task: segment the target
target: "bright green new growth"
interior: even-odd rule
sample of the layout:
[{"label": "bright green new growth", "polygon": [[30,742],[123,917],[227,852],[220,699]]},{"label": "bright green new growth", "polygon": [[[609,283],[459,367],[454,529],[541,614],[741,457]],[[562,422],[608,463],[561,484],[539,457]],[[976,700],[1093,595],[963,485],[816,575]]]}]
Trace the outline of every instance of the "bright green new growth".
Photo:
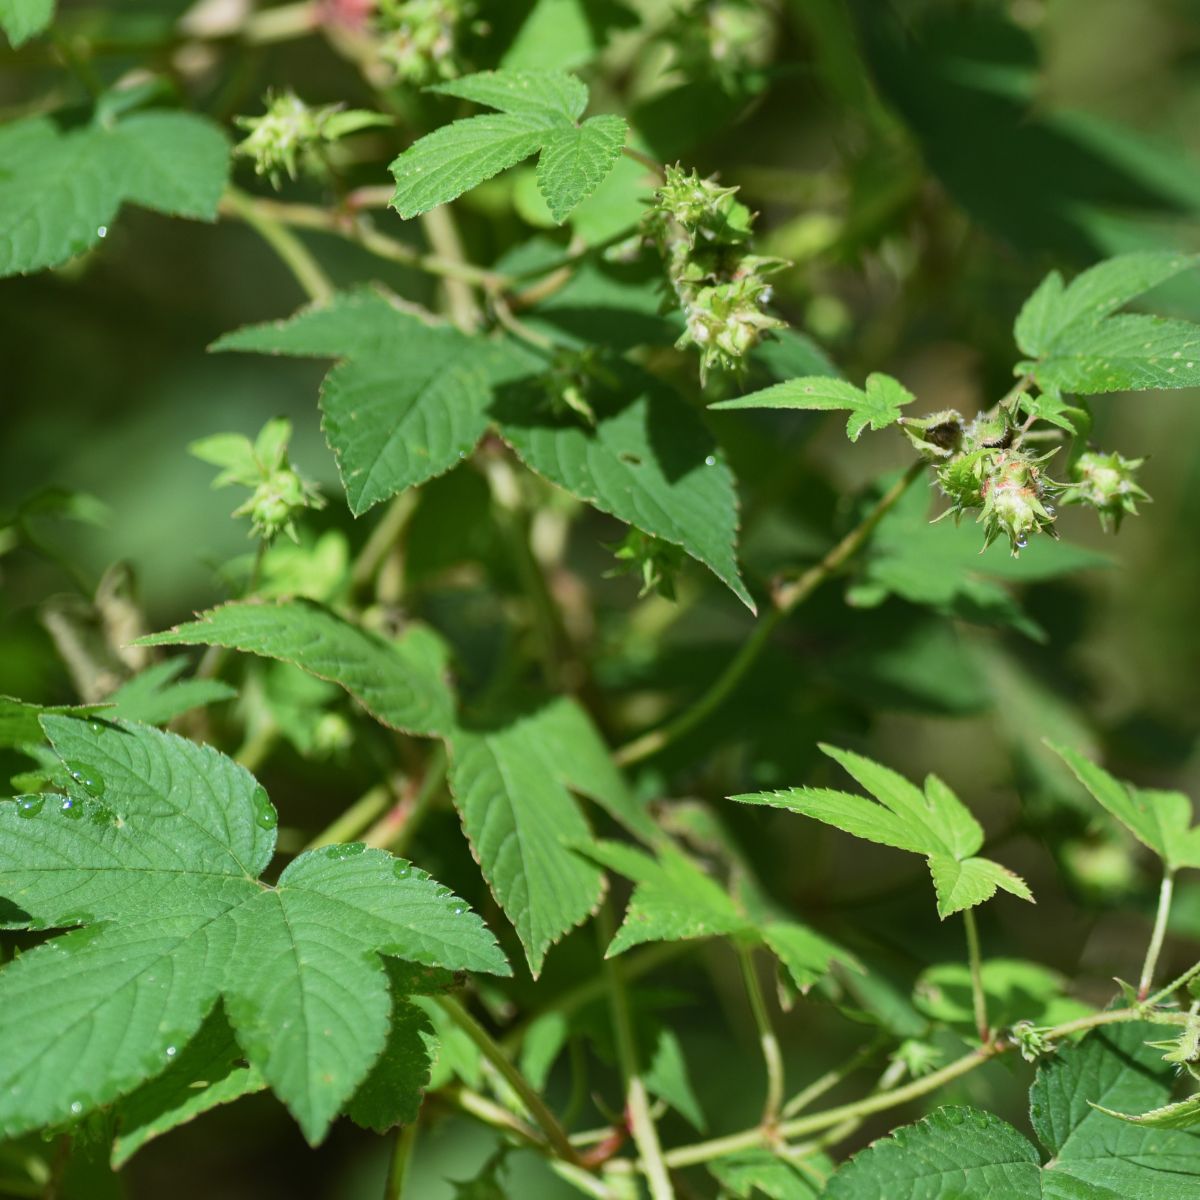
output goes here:
[{"label": "bright green new growth", "polygon": [[1040,1064],[1030,1095],[1030,1119],[1050,1161],[1043,1163],[1039,1150],[1010,1124],[991,1114],[967,1107],[942,1107],[923,1120],[904,1127],[855,1156],[838,1171],[822,1194],[828,1200],[957,1200],[1108,1200],[1118,1197],[1142,1197],[1146,1200],[1190,1200],[1200,1188],[1200,1137],[1166,1128],[1142,1128],[1120,1123],[1088,1102],[1098,1095],[1116,1107],[1138,1111],[1161,1104],[1171,1093],[1172,1072],[1145,1043],[1156,1027],[1142,1023],[1129,1023],[1091,1033],[1081,1044],[1064,1048]]},{"label": "bright green new growth", "polygon": [[1000,888],[1030,902],[1033,897],[1022,878],[992,860],[975,855],[983,843],[983,829],[952,791],[933,774],[926,779],[924,792],[896,773],[857,754],[822,745],[822,750],[836,761],[877,800],[878,804],[861,796],[825,789],[803,788],[734,796],[733,800],[788,809],[816,819],[860,838],[926,856],[936,891],[939,916],[944,917],[985,902]]},{"label": "bright green new growth", "polygon": [[636,885],[624,921],[607,948],[606,957],[617,955],[641,943],[727,936],[747,946],[759,946],[772,952],[788,971],[797,989],[805,990],[825,974],[833,960],[857,967],[853,955],[799,922],[751,912],[680,851],[666,843],[659,848],[657,859],[642,851],[617,842],[581,841],[577,846],[579,853],[633,880]]},{"label": "bright green new growth", "polygon": [[916,398],[894,378],[875,372],[867,378],[864,390],[842,380],[821,376],[814,376],[792,379],[744,396],[710,405],[712,409],[739,409],[762,408],[812,410],[849,410],[847,437],[856,442],[864,428],[879,430],[894,424],[900,419],[902,408]]},{"label": "bright green new growth", "polygon": [[45,29],[50,23],[54,14],[55,0],[0,0],[0,26],[4,31],[14,49]]},{"label": "bright green new growth", "polygon": [[1062,758],[1098,803],[1162,860],[1166,868],[1172,872],[1181,868],[1200,868],[1200,826],[1191,825],[1194,814],[1191,800],[1181,792],[1142,789],[1121,781],[1071,748],[1048,742],[1049,747]]},{"label": "bright green new growth", "polygon": [[258,879],[274,853],[276,812],[251,774],[214,750],[144,726],[45,716],[42,724],[65,768],[64,793],[26,796],[0,806],[0,894],[9,905],[9,927],[80,928],[23,954],[0,974],[0,1124],[5,1136],[70,1121],[127,1093],[172,1065],[220,999],[245,1058],[292,1111],[311,1143],[319,1142],[378,1057],[387,1039],[392,1002],[381,954],[435,967],[506,974],[509,968],[487,928],[457,897],[406,862],[360,844],[329,846],[294,858],[272,887]]},{"label": "bright green new growth", "polygon": [[628,131],[625,120],[615,115],[597,116],[578,122],[587,104],[588,90],[576,77],[558,72],[497,70],[475,74],[428,89],[498,109],[497,113],[458,120],[421,138],[390,165],[397,184],[392,204],[402,217],[410,218],[452,200],[501,171],[540,151],[536,183],[555,221],[560,223],[605,180],[621,153]]},{"label": "bright green new growth", "polygon": [[184,113],[138,111],[110,125],[94,124],[62,134],[47,117],[33,117],[0,126],[0,276],[25,273],[60,264],[88,249],[106,236],[123,204],[129,202],[171,215],[213,221],[228,174],[229,146],[224,134],[207,119]]}]

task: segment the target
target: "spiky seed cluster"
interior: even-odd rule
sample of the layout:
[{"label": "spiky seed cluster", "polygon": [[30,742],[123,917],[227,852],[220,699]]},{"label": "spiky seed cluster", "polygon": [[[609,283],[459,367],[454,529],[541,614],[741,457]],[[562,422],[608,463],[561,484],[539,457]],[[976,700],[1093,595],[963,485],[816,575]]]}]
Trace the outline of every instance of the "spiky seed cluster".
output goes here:
[{"label": "spiky seed cluster", "polygon": [[609,578],[632,574],[640,576],[641,582],[639,597],[644,597],[653,591],[671,601],[676,599],[675,578],[682,565],[683,553],[679,547],[631,527],[621,542],[609,547],[619,564],[605,575]]},{"label": "spiky seed cluster", "polygon": [[786,325],[766,312],[773,291],[765,278],[788,264],[783,260],[748,253],[754,218],[750,210],[736,199],[736,188],[723,187],[677,166],[669,166],[645,221],[644,232],[663,257],[674,300],[683,311],[686,329],[677,343],[678,348],[698,347],[702,383],[711,369],[736,370],[768,330]]},{"label": "spiky seed cluster", "polygon": [[1137,515],[1137,501],[1149,501],[1150,497],[1136,482],[1134,474],[1143,465],[1144,459],[1126,459],[1117,452],[1087,451],[1079,456],[1071,468],[1071,481],[1062,494],[1061,501],[1065,504],[1088,504],[1097,510],[1102,527],[1107,531],[1117,531],[1125,514]]},{"label": "spiky seed cluster", "polygon": [[1008,1033],[1025,1061],[1033,1063],[1056,1050],[1056,1044],[1045,1036],[1045,1029],[1037,1026],[1031,1021],[1025,1020],[1013,1025]]},{"label": "spiky seed cluster", "polygon": [[382,0],[377,23],[379,58],[392,70],[396,82],[421,86],[458,77],[466,70],[461,51],[461,43],[465,33],[476,28],[477,3],[471,0]]},{"label": "spiky seed cluster", "polygon": [[1038,531],[1058,537],[1053,527],[1056,511],[1048,498],[1055,486],[1045,479],[1038,465],[1042,460],[1033,458],[1027,451],[1009,449],[992,451],[986,464],[980,490],[983,500],[979,521],[984,525],[985,548],[1002,534],[1008,536],[1014,557],[1027,545],[1029,536]]}]

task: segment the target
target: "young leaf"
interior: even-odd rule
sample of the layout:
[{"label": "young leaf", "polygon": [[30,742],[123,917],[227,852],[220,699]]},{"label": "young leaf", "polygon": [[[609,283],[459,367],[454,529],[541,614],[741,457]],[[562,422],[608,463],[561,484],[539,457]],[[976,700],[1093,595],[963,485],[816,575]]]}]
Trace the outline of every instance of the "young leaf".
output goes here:
[{"label": "young leaf", "polygon": [[1047,742],[1048,747],[1060,756],[1094,798],[1141,842],[1159,856],[1170,871],[1186,867],[1200,867],[1200,826],[1192,826],[1193,810],[1190,798],[1179,792],[1140,789],[1116,779],[1106,771],[1069,747]]},{"label": "young leaf", "polygon": [[486,409],[495,387],[539,367],[519,351],[479,338],[470,338],[451,327],[430,324],[394,305],[379,292],[365,290],[339,294],[326,307],[304,310],[289,320],[244,328],[221,337],[211,348],[340,359],[323,382],[320,399],[324,432],[333,451],[352,512],[358,516],[385,499],[452,469],[472,451],[489,425]]},{"label": "young leaf", "polygon": [[713,1160],[709,1165],[709,1171],[727,1192],[738,1200],[757,1200],[762,1196],[771,1200],[816,1200],[824,1180],[833,1171],[830,1162],[824,1154],[809,1154],[795,1161],[779,1156],[767,1149],[752,1149]]},{"label": "young leaf", "polygon": [[826,376],[808,376],[784,381],[745,396],[712,404],[710,408],[721,410],[759,408],[815,410],[850,410],[846,432],[851,441],[857,441],[864,428],[883,429],[893,424],[901,417],[901,408],[916,399],[906,388],[890,376],[874,373],[867,377],[865,389],[861,389],[843,380]]},{"label": "young leaf", "polygon": [[1020,349],[1032,359],[1019,365],[1018,371],[1031,376],[1053,398],[1063,391],[1086,395],[1115,391],[1187,387],[1200,383],[1200,328],[1181,321],[1141,315],[1112,315],[1118,308],[1197,263],[1200,257],[1161,252],[1137,252],[1113,258],[1082,273],[1067,287],[1058,272],[1052,272],[1026,301],[1013,329]]},{"label": "young leaf", "polygon": [[103,239],[123,203],[130,202],[168,214],[212,221],[228,174],[229,145],[220,130],[204,118],[186,113],[139,111],[108,127],[93,125],[62,134],[47,117],[31,117],[0,127],[0,276],[25,273],[64,262]]},{"label": "young leaf", "polygon": [[235,689],[219,680],[207,679],[176,680],[188,665],[185,658],[177,657],[152,665],[119,687],[109,698],[110,707],[103,715],[146,724],[161,725],[192,709],[232,698],[237,694]]},{"label": "young leaf", "polygon": [[454,700],[445,676],[445,649],[435,634],[419,626],[410,627],[398,641],[391,642],[349,623],[316,603],[304,599],[274,603],[230,603],[200,614],[198,620],[140,640],[145,645],[194,644],[224,646],[290,663],[319,678],[340,685],[383,725],[420,735],[438,735],[452,728]]},{"label": "young leaf", "polygon": [[822,1196],[828,1200],[879,1200],[902,1196],[918,1200],[946,1195],[947,1180],[953,1180],[953,1195],[960,1200],[1105,1200],[1135,1196],[1153,1200],[1187,1200],[1200,1190],[1200,1136],[1167,1128],[1142,1128],[1117,1122],[1096,1103],[1136,1112],[1162,1106],[1172,1093],[1172,1070],[1146,1042],[1159,1027],[1135,1021],[1091,1032],[1081,1043],[1065,1047],[1040,1063],[1030,1094],[1031,1122],[1050,1159],[1043,1165],[1037,1148],[1004,1120],[968,1107],[941,1108],[917,1124],[905,1126],[851,1158],[834,1176]]},{"label": "young leaf", "polygon": [[539,975],[548,947],[593,912],[603,893],[603,875],[569,851],[568,843],[586,841],[591,835],[571,789],[587,794],[593,783],[559,737],[542,735],[559,721],[553,705],[495,728],[456,730],[450,741],[450,786],[474,854],[492,891],[519,935],[532,973]]},{"label": "young leaf", "polygon": [[560,72],[501,70],[470,75],[431,89],[493,107],[500,112],[460,120],[424,136],[390,165],[397,185],[391,204],[407,219],[450,201],[503,170],[540,151],[537,175],[538,186],[555,221],[559,223],[603,182],[617,160],[627,133],[626,121],[616,116],[594,117],[580,125],[577,121],[587,104],[587,89],[577,78]]},{"label": "young leaf", "polygon": [[991,860],[974,856],[983,843],[983,832],[977,821],[944,783],[934,775],[927,777],[924,792],[896,773],[862,756],[824,745],[820,747],[875,797],[876,803],[861,796],[825,789],[804,788],[735,796],[733,800],[788,809],[830,825],[860,838],[926,856],[937,893],[939,915],[943,918],[986,901],[1000,888],[1032,902],[1032,896],[1022,878]]},{"label": "young leaf", "polygon": [[611,363],[616,386],[588,395],[597,421],[589,428],[572,416],[555,416],[546,411],[543,397],[529,387],[504,397],[494,409],[503,436],[529,468],[597,508],[683,549],[710,569],[753,611],[753,603],[740,577],[735,550],[738,519],[734,481],[713,440],[694,413],[672,390],[631,364]]},{"label": "young leaf", "polygon": [[4,31],[14,49],[45,29],[53,18],[54,10],[54,0],[0,0],[0,26]]},{"label": "young leaf", "polygon": [[26,952],[0,972],[0,1129],[8,1136],[70,1119],[114,1100],[163,1070],[192,1039],[220,997],[245,1057],[293,1112],[310,1142],[318,1142],[385,1046],[391,1005],[381,954],[430,966],[505,974],[509,968],[488,930],[458,899],[410,864],[359,845],[326,847],[294,858],[273,888],[257,880],[274,851],[276,812],[249,772],[213,750],[144,726],[47,716],[42,725],[67,769],[87,790],[0,804],[0,895],[23,912],[27,927],[87,926]]},{"label": "young leaf", "polygon": [[827,972],[834,958],[848,965],[857,965],[852,955],[801,923],[764,915],[761,920],[736,903],[729,893],[681,852],[668,845],[660,846],[657,859],[628,845],[609,841],[578,843],[577,852],[636,882],[624,921],[605,952],[609,958],[645,942],[689,940],[714,936],[729,936],[769,949],[789,972],[797,988],[805,989]]}]

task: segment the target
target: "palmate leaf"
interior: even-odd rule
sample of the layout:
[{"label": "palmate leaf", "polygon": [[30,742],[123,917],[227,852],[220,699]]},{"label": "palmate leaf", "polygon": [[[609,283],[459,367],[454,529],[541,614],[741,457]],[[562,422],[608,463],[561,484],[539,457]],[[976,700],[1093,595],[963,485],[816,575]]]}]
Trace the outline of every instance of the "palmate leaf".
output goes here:
[{"label": "palmate leaf", "polygon": [[1140,1022],[1098,1029],[1077,1045],[1068,1046],[1040,1064],[1030,1095],[1031,1122],[1050,1159],[1044,1164],[1037,1148],[1008,1123],[991,1114],[964,1107],[940,1108],[926,1119],[900,1129],[856,1155],[836,1173],[822,1194],[828,1200],[944,1200],[951,1195],[961,1200],[1095,1200],[1187,1200],[1200,1192],[1200,1136],[1167,1128],[1143,1128],[1117,1120],[1096,1105],[1138,1112],[1160,1106],[1169,1098],[1173,1081],[1171,1067],[1146,1043],[1160,1027]]},{"label": "palmate leaf", "polygon": [[1200,380],[1200,327],[1181,321],[1142,315],[1111,315],[1120,307],[1183,271],[1196,266],[1200,257],[1164,252],[1136,252],[1101,262],[1065,286],[1059,272],[1052,272],[1026,301],[1013,329],[1020,349],[1032,359],[1019,365],[1017,370],[1031,375],[1052,398],[1065,391],[1085,395],[1124,390],[1161,389],[1196,386]]},{"label": "palmate leaf", "polygon": [[212,221],[228,174],[229,145],[222,132],[205,118],[185,113],[139,111],[110,126],[93,125],[62,134],[48,118],[32,117],[0,127],[0,277],[28,272],[59,264],[89,248],[104,236],[123,203],[132,203],[171,215]]},{"label": "palmate leaf", "polygon": [[139,645],[191,644],[218,645],[288,662],[319,678],[339,684],[382,724],[414,734],[437,735],[453,726],[453,697],[446,679],[445,649],[435,634],[421,626],[411,626],[398,641],[390,642],[354,625],[312,601],[294,600],[277,603],[230,603],[201,614],[197,620],[140,640]]},{"label": "palmate leaf", "polygon": [[1185,867],[1200,868],[1200,826],[1191,825],[1194,815],[1191,801],[1184,793],[1139,788],[1119,780],[1071,748],[1047,741],[1048,747],[1061,757],[1077,778],[1098,802],[1139,840],[1159,857],[1170,872]]},{"label": "palmate leaf", "polygon": [[54,13],[54,0],[0,0],[0,26],[4,31],[13,48],[17,48],[30,38],[41,32],[49,25]]},{"label": "palmate leaf", "polygon": [[636,885],[624,920],[605,953],[610,958],[634,946],[649,942],[690,940],[725,935],[770,950],[786,968],[797,988],[805,989],[827,972],[833,959],[848,965],[857,965],[853,955],[799,922],[769,917],[758,920],[683,853],[666,844],[659,848],[657,858],[620,842],[580,842],[576,848],[581,855],[633,880]]},{"label": "palmate leaf", "polygon": [[1028,901],[1033,899],[1023,879],[994,861],[975,856],[983,843],[983,830],[970,812],[938,777],[927,776],[924,791],[889,769],[859,755],[824,745],[820,748],[842,766],[878,803],[857,795],[825,789],[807,788],[733,796],[736,801],[782,808],[807,816],[867,840],[922,855],[927,859],[937,894],[938,913],[943,918],[986,901],[1000,888]]},{"label": "palmate leaf", "polygon": [[433,967],[507,973],[509,968],[488,930],[458,899],[412,865],[360,844],[328,847],[294,858],[273,888],[257,878],[274,853],[276,815],[263,790],[247,771],[213,750],[144,726],[45,716],[42,725],[71,774],[86,781],[87,792],[28,797],[0,804],[0,895],[29,928],[85,926],[26,952],[0,972],[0,1131],[5,1137],[64,1121],[110,1103],[171,1066],[221,998],[243,1055],[293,1113],[309,1141],[318,1142],[386,1046],[392,1003],[381,954]]},{"label": "palmate leaf", "polygon": [[506,70],[476,73],[430,89],[500,110],[494,113],[458,120],[421,138],[390,165],[397,185],[391,204],[407,219],[450,201],[507,168],[540,151],[537,185],[555,221],[560,223],[608,177],[620,154],[629,128],[621,117],[606,115],[577,123],[587,103],[587,89],[577,78],[560,72]]},{"label": "palmate leaf", "polygon": [[511,346],[465,335],[450,326],[431,324],[404,310],[378,291],[364,290],[339,294],[327,306],[303,310],[292,319],[244,328],[222,336],[211,348],[342,360],[325,378],[320,397],[324,433],[333,451],[352,512],[359,516],[377,503],[453,468],[472,451],[490,424],[487,410],[494,388],[537,369],[538,363]]},{"label": "palmate leaf", "polygon": [[895,423],[900,417],[902,408],[916,398],[894,378],[875,372],[867,378],[865,389],[859,388],[843,380],[821,375],[808,376],[785,381],[745,396],[712,404],[710,408],[723,410],[760,408],[814,410],[849,410],[846,434],[852,442],[857,441],[864,428],[883,429]]},{"label": "palmate leaf", "polygon": [[109,708],[103,715],[146,724],[162,725],[189,710],[235,697],[236,689],[216,679],[180,679],[176,678],[189,666],[185,658],[179,657],[153,664],[119,687],[108,699]]}]

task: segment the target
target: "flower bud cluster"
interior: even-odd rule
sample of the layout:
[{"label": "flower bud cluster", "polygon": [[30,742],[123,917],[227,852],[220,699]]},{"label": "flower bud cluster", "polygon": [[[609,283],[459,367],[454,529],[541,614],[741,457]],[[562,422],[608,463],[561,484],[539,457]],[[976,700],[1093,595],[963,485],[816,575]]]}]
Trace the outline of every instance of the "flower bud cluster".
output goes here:
[{"label": "flower bud cluster", "polygon": [[1096,508],[1102,526],[1106,531],[1118,529],[1124,516],[1137,513],[1136,501],[1147,501],[1151,498],[1136,482],[1134,475],[1145,461],[1141,459],[1127,459],[1116,452],[1087,451],[1077,458],[1071,468],[1071,481],[1062,493],[1061,499],[1064,504],[1086,504]]},{"label": "flower bud cluster", "polygon": [[249,131],[234,153],[254,160],[256,174],[267,176],[276,189],[281,187],[282,173],[295,180],[300,170],[319,176],[325,171],[324,150],[343,136],[371,126],[390,124],[391,118],[366,110],[347,110],[341,105],[311,107],[290,90],[278,95],[268,92],[265,100],[267,112],[261,117],[234,117],[235,124]]},{"label": "flower bud cluster", "polygon": [[641,577],[640,598],[654,592],[673,602],[676,598],[675,579],[683,560],[683,551],[678,547],[631,527],[621,542],[610,547],[619,564],[605,576],[612,577],[633,574]]},{"label": "flower bud cluster", "polygon": [[736,370],[767,331],[786,324],[765,311],[773,292],[765,278],[788,264],[783,260],[749,254],[754,216],[736,197],[736,188],[723,187],[677,166],[669,166],[645,221],[644,233],[662,254],[674,299],[684,313],[685,329],[676,346],[696,346],[700,352],[702,382],[710,369]]},{"label": "flower bud cluster", "polygon": [[475,0],[381,0],[377,22],[378,56],[390,69],[396,82],[419,87],[455,78],[464,73],[466,65],[462,55],[462,43],[466,34],[477,29],[476,17],[478,6]]}]

